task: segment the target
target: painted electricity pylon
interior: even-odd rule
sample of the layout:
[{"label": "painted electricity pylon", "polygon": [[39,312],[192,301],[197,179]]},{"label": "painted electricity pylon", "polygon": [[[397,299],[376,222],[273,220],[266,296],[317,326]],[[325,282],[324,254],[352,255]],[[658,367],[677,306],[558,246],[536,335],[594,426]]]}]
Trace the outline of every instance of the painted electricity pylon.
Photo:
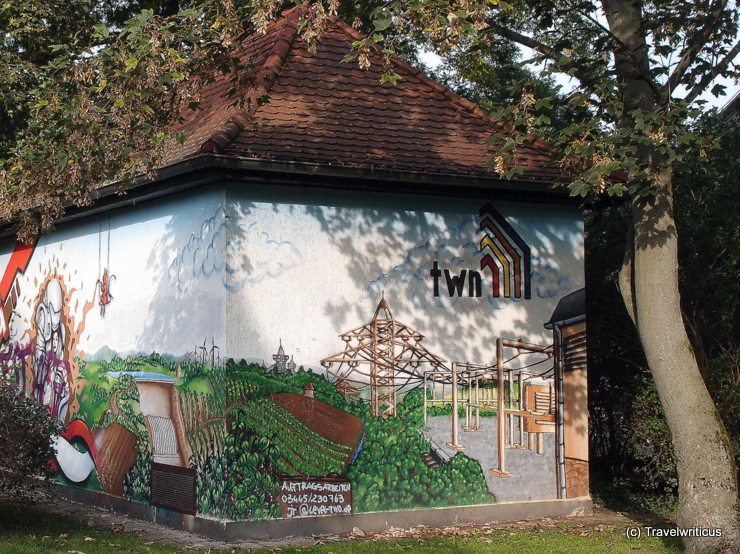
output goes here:
[{"label": "painted electricity pylon", "polygon": [[371,414],[375,417],[392,417],[396,415],[396,392],[401,387],[420,384],[424,376],[420,367],[423,363],[435,369],[445,370],[444,359],[428,351],[421,343],[424,337],[408,326],[394,319],[385,298],[381,298],[371,321],[361,326],[339,335],[346,344],[344,350],[321,360],[321,363],[334,378],[338,389],[347,399],[359,397],[361,388],[370,386]]}]

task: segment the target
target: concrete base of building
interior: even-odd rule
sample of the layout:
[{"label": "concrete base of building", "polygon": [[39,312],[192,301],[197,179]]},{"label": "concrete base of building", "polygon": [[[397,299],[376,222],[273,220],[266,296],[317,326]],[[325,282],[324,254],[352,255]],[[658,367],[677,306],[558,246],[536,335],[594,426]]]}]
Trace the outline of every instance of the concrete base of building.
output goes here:
[{"label": "concrete base of building", "polygon": [[520,520],[525,519],[591,515],[593,506],[589,496],[571,499],[512,502],[465,506],[362,513],[354,514],[251,521],[226,521],[184,514],[92,491],[59,485],[58,494],[74,501],[98,507],[225,542],[234,542],[253,539],[277,539],[288,536],[305,536],[321,534],[338,534],[349,533],[356,527],[365,531],[382,531],[391,527],[404,528],[420,525],[433,526],[444,526]]}]

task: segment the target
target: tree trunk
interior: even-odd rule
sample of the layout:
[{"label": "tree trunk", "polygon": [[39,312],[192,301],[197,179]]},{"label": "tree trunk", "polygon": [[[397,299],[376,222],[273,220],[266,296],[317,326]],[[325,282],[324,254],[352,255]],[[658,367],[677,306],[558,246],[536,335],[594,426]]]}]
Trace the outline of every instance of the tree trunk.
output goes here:
[{"label": "tree trunk", "polygon": [[[636,325],[642,346],[655,383],[671,433],[679,479],[677,526],[687,534],[682,537],[688,552],[740,552],[740,532],[737,519],[738,492],[736,471],[730,440],[702,378],[682,319],[678,281],[677,233],[673,215],[671,168],[650,145],[638,142],[636,156],[642,167],[651,170],[653,180],[647,193],[635,193],[632,208],[632,249],[620,275],[620,287],[628,310]],[[651,69],[643,21],[642,4],[634,0],[602,0],[609,27],[619,41],[614,50],[616,75],[624,88],[624,111],[618,126],[635,134],[633,113],[650,113],[658,109],[659,98],[647,81]],[[631,269],[631,287],[626,274]]]},{"label": "tree trunk", "polygon": [[738,490],[735,465],[729,438],[702,378],[682,319],[678,286],[677,236],[673,215],[670,167],[664,166],[660,172],[655,195],[640,196],[633,201],[634,256],[632,269],[633,297],[625,296],[630,308],[634,307],[634,318],[647,361],[653,376],[671,433],[679,475],[678,528],[699,536],[683,536],[687,552],[740,552],[740,532],[737,519]]}]

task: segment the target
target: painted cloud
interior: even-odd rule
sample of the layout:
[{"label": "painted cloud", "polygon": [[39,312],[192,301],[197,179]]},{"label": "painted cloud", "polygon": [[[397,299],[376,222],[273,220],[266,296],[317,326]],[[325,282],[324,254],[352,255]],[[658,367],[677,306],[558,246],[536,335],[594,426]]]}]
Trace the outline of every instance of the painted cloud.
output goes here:
[{"label": "painted cloud", "polygon": [[302,260],[302,254],[291,242],[274,240],[263,228],[261,222],[256,221],[243,225],[239,225],[239,230],[234,234],[240,238],[228,241],[226,248],[226,270],[223,276],[224,286],[232,289],[248,284],[256,283],[266,278],[273,278],[298,265]]},{"label": "painted cloud", "polygon": [[534,269],[532,273],[532,283],[539,298],[552,298],[560,295],[564,292],[569,292],[571,288],[570,279],[566,276],[561,275],[558,270],[554,267],[545,263],[541,258],[533,260]]},{"label": "painted cloud", "polygon": [[[256,283],[265,278],[275,277],[302,262],[302,253],[291,242],[274,240],[258,221],[239,225],[233,232],[229,232],[232,222],[227,218],[223,208],[219,207],[213,215],[203,222],[199,231],[191,235],[189,240],[181,249],[169,269],[169,277],[180,293],[187,293],[194,281],[201,277],[207,278],[214,274],[221,274],[223,285],[231,289],[238,288],[246,284]],[[233,238],[227,241],[226,234]]]},{"label": "painted cloud", "polygon": [[[409,249],[403,261],[386,272],[379,275],[366,286],[367,295],[374,298],[379,297],[382,291],[403,291],[405,296],[411,299],[412,305],[419,310],[430,301],[440,308],[450,308],[453,302],[461,300],[460,298],[451,298],[445,294],[435,298],[431,293],[430,272],[432,261],[436,260],[440,266],[454,273],[466,269],[477,269],[479,264],[479,250],[476,240],[479,234],[477,223],[469,218],[448,231],[431,235],[426,242]],[[495,310],[504,307],[492,294],[490,284],[485,286],[488,275],[483,273],[483,295]]]},{"label": "painted cloud", "polygon": [[178,255],[169,267],[169,279],[176,284],[180,293],[186,293],[194,281],[201,276],[208,277],[215,273],[219,273],[222,269],[222,264],[219,258],[219,252],[222,252],[225,241],[225,233],[228,223],[223,208],[219,207],[214,214],[203,222],[199,231],[192,234],[186,245],[182,247]]}]

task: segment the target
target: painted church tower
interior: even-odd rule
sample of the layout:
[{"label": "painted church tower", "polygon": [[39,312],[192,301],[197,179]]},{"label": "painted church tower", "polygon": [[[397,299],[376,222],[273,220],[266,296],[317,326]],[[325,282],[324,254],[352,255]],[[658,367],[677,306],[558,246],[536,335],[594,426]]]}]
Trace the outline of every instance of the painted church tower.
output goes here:
[{"label": "painted church tower", "polygon": [[285,352],[281,341],[276,354],[272,356],[275,363],[271,366],[268,369],[277,373],[291,374],[296,370],[296,365],[291,356],[288,356]]}]

